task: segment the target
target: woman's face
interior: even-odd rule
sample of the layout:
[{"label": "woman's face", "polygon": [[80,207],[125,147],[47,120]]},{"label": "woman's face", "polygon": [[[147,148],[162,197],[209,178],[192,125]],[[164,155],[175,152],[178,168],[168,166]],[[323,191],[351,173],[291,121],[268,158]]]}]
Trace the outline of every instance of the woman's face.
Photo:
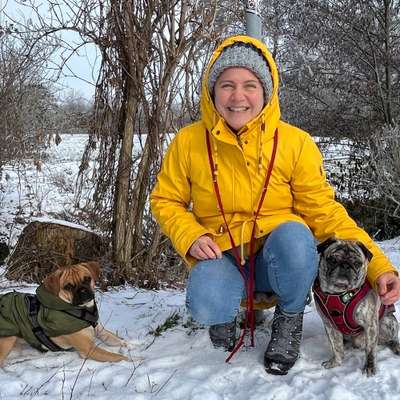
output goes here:
[{"label": "woman's face", "polygon": [[214,91],[214,102],[217,110],[231,128],[238,132],[244,125],[260,113],[264,105],[264,101],[263,88],[261,83],[257,76],[247,69],[242,67],[233,67],[225,70],[218,78],[215,84]]}]

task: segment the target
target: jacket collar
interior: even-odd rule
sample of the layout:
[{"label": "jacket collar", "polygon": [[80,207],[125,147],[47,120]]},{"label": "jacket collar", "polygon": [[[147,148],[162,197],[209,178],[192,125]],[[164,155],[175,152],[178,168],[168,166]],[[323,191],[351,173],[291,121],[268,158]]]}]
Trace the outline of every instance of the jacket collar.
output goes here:
[{"label": "jacket collar", "polygon": [[84,307],[76,306],[64,301],[58,297],[47,291],[43,285],[41,285],[36,289],[36,294],[40,303],[44,306],[50,309],[61,311],[72,311],[78,309],[87,309]]}]

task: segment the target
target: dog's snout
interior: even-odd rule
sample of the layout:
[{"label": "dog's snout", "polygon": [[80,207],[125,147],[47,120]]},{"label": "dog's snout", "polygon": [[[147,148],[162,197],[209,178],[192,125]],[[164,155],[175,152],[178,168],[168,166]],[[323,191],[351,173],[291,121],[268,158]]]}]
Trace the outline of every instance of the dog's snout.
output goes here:
[{"label": "dog's snout", "polygon": [[83,288],[79,291],[79,295],[82,297],[86,297],[90,299],[92,299],[94,298],[94,294],[92,290],[88,288]]},{"label": "dog's snout", "polygon": [[95,299],[94,293],[91,288],[89,288],[84,286],[79,288],[76,292],[73,300],[73,304],[76,305],[81,305]]},{"label": "dog's snout", "polygon": [[348,274],[342,273],[338,275],[335,280],[335,287],[338,289],[342,290],[346,290],[349,288],[350,282],[350,276],[349,278]]}]

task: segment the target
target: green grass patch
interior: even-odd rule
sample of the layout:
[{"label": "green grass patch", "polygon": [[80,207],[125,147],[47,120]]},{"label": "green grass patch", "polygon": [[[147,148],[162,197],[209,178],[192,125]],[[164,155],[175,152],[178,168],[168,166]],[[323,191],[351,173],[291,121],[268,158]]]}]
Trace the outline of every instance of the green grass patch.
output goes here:
[{"label": "green grass patch", "polygon": [[154,329],[150,331],[149,332],[150,335],[154,335],[156,337],[161,336],[162,333],[167,331],[167,330],[172,328],[178,325],[179,323],[180,318],[181,318],[178,312],[174,312],[160,325],[158,326]]}]

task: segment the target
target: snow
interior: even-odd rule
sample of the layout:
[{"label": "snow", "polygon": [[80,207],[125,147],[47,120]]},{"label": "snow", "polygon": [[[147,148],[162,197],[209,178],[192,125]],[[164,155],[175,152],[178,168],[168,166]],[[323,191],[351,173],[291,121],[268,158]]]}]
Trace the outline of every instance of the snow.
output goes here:
[{"label": "snow", "polygon": [[[268,321],[256,331],[255,348],[247,347],[236,354],[229,364],[225,363],[226,353],[211,346],[206,328],[194,329],[185,325],[188,319],[185,309],[185,292],[176,290],[146,291],[127,286],[107,292],[97,292],[97,298],[101,319],[107,328],[117,332],[134,346],[133,350],[120,349],[133,358],[143,357],[143,361],[125,361],[113,364],[80,359],[77,353],[50,353],[42,354],[24,344],[13,350],[0,370],[0,399],[46,398],[61,399],[73,398],[120,399],[210,400],[309,399],[343,399],[350,400],[371,398],[388,399],[399,399],[400,377],[398,370],[399,359],[387,349],[380,348],[378,355],[378,374],[368,379],[361,371],[365,354],[356,350],[346,350],[344,364],[329,371],[320,366],[331,354],[321,321],[313,306],[306,307],[301,357],[287,376],[275,376],[266,374],[262,365],[263,354],[270,335],[270,322],[272,311],[267,311]],[[150,333],[176,312],[181,317],[177,325],[156,337]]]},{"label": "snow", "polygon": [[[207,328],[198,327],[191,322],[185,308],[185,290],[165,290],[153,291],[124,286],[96,294],[102,323],[108,328],[128,340],[132,348],[112,349],[100,343],[100,346],[127,354],[131,360],[118,363],[104,363],[81,359],[76,352],[56,353],[40,353],[24,343],[19,343],[0,368],[0,400],[27,399],[73,399],[196,400],[321,400],[400,399],[400,383],[399,358],[385,348],[380,347],[378,353],[378,374],[368,379],[361,371],[364,361],[363,351],[348,349],[342,366],[327,370],[320,365],[330,356],[330,349],[322,324],[313,304],[306,307],[300,359],[286,376],[267,375],[262,364],[263,354],[269,339],[272,311],[268,309],[266,322],[255,331],[255,347],[246,347],[237,353],[230,363],[224,363],[228,353],[212,347]],[[381,243],[381,247],[396,266],[400,265],[400,237]],[[34,293],[36,286],[10,282],[0,276],[0,293],[16,290]],[[42,214],[46,217],[56,201],[58,205],[68,203],[61,192],[53,191],[54,200],[43,207]],[[155,336],[154,331],[173,315],[180,315],[176,325]],[[5,195],[2,219],[8,224],[12,215],[12,206]],[[68,144],[67,136],[62,143],[69,148],[77,147],[76,137],[70,138],[74,145]],[[59,160],[72,170],[76,168],[66,158]],[[65,154],[60,146],[56,152]],[[40,179],[46,183],[46,176]],[[50,171],[58,170],[49,166]]]},{"label": "snow", "polygon": [[[42,155],[41,163],[42,163],[41,171],[36,170],[32,165],[31,159],[18,165],[10,164],[6,165],[0,180],[0,225],[0,239],[4,236],[9,237],[10,244],[15,244],[16,240],[25,224],[34,218],[46,217],[61,213],[68,214],[74,202],[75,188],[75,182],[79,168],[79,164],[84,150],[84,144],[87,139],[87,135],[83,134],[62,135],[62,141],[58,146],[54,144]],[[13,219],[16,215],[18,216],[16,224]]]},{"label": "snow", "polygon": [[51,218],[44,216],[42,217],[36,217],[32,218],[32,221],[37,221],[43,223],[49,223],[66,226],[72,228],[83,230],[91,232],[93,231],[91,230],[86,227],[82,225],[63,220]]}]

